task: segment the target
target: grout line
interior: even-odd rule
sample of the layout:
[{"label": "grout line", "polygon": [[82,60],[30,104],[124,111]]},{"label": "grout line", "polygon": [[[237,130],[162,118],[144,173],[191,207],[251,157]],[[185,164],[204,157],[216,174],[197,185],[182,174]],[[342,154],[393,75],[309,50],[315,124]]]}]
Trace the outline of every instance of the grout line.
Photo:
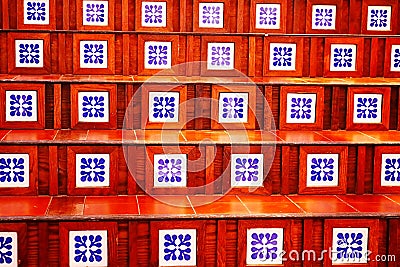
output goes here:
[{"label": "grout line", "polygon": [[314,133],[326,139],[330,142],[336,142],[332,140],[331,139],[323,135],[317,131],[311,131]]},{"label": "grout line", "polygon": [[336,198],[348,206],[352,208],[358,212],[362,212],[360,211],[345,201],[341,199],[341,198],[336,195],[335,196]]},{"label": "grout line", "polygon": [[282,142],[287,143],[287,141],[278,136],[276,133],[277,130],[272,130],[274,131],[267,131],[272,134],[278,139]]},{"label": "grout line", "polygon": [[53,141],[54,141],[59,133],[60,129],[59,131],[58,129],[52,140]]},{"label": "grout line", "polygon": [[376,141],[379,142],[381,141],[371,136],[367,135],[367,134],[360,131],[356,131],[358,132],[365,136],[369,138],[371,138]]},{"label": "grout line", "polygon": [[187,142],[188,142],[187,138],[183,135],[182,131],[179,131],[180,135],[182,136],[186,143]]},{"label": "grout line", "polygon": [[134,141],[139,141],[137,135],[136,130],[133,130],[135,139]]},{"label": "grout line", "polygon": [[194,207],[188,195],[186,195],[186,197],[195,215],[197,214],[197,213],[194,208]]},{"label": "grout line", "polygon": [[85,137],[85,140],[86,142],[88,137],[89,131],[88,129]]},{"label": "grout line", "polygon": [[84,196],[84,201],[83,205],[84,203],[83,207],[83,211],[82,215],[85,215],[86,202],[87,196]]},{"label": "grout line", "polygon": [[138,195],[135,195],[137,203],[137,206],[138,214],[141,215],[139,202],[138,197]]},{"label": "grout line", "polygon": [[12,130],[9,130],[3,137],[0,141],[3,141],[5,138]]},{"label": "grout line", "polygon": [[308,213],[302,208],[300,207],[302,206],[300,206],[291,199],[286,195],[283,196],[286,198],[293,204],[302,211],[304,212],[302,213]]},{"label": "grout line", "polygon": [[384,197],[394,203],[398,205],[400,205],[400,203],[392,199],[386,195],[381,195]]},{"label": "grout line", "polygon": [[236,197],[246,209],[250,215],[251,213],[252,215],[252,213],[242,200],[240,198],[238,195],[235,195]]},{"label": "grout line", "polygon": [[53,200],[53,195],[52,197],[51,195],[50,200],[46,209],[45,214],[47,217],[50,207],[50,206]]}]

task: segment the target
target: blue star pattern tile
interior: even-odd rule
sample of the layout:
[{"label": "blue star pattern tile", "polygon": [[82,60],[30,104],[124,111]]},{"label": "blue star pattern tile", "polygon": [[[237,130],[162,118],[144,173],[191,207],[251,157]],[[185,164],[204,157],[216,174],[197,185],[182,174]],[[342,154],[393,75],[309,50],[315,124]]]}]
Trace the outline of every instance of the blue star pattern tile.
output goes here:
[{"label": "blue star pattern tile", "polygon": [[78,92],[78,118],[79,122],[109,122],[109,92],[96,92],[92,91],[88,92],[83,92]]},{"label": "blue star pattern tile", "polygon": [[234,69],[235,47],[234,43],[208,43],[207,60],[207,69],[210,70],[232,70]]},{"label": "blue star pattern tile", "polygon": [[269,70],[288,71],[292,71],[296,70],[296,44],[292,43],[270,43],[269,67]]},{"label": "blue star pattern tile", "polygon": [[367,30],[372,31],[390,31],[391,29],[391,6],[368,6],[367,28]]},{"label": "blue star pattern tile", "polygon": [[207,2],[205,3],[199,3],[199,28],[223,28],[224,26],[224,3],[217,3]]},{"label": "blue star pattern tile", "polygon": [[321,30],[335,30],[336,25],[336,6],[334,5],[313,5],[312,8],[312,29]]},{"label": "blue star pattern tile", "polygon": [[316,94],[294,93],[288,93],[287,96],[286,119],[286,123],[315,123],[316,115],[316,101],[317,97]]},{"label": "blue star pattern tile", "polygon": [[263,171],[263,165],[264,163],[263,158],[263,154],[231,154],[231,187],[259,187],[263,185],[264,178]]},{"label": "blue star pattern tile", "polygon": [[170,229],[168,230],[159,230],[159,266],[196,266],[197,258],[197,240],[196,229]]},{"label": "blue star pattern tile", "polygon": [[306,183],[307,187],[320,187],[339,186],[339,154],[307,154],[307,179]]},{"label": "blue star pattern tile", "polygon": [[99,266],[107,266],[108,262],[108,253],[107,230],[95,230],[93,231],[69,231],[69,266],[74,267]]},{"label": "blue star pattern tile", "polygon": [[17,232],[0,232],[0,266],[15,267],[19,266],[18,261],[18,242],[17,238],[18,238]]},{"label": "blue star pattern tile", "polygon": [[37,99],[37,91],[26,91],[21,90],[17,91],[6,91],[5,95],[6,117],[6,122],[33,122],[38,120]]},{"label": "blue star pattern tile", "polygon": [[50,14],[49,5],[49,0],[24,0],[24,24],[29,25],[48,25],[49,23],[49,12]]},{"label": "blue star pattern tile", "polygon": [[76,154],[76,188],[99,187],[106,187],[110,185],[110,154]]},{"label": "blue star pattern tile", "polygon": [[400,186],[400,154],[382,154],[381,176],[381,186]]},{"label": "blue star pattern tile", "polygon": [[284,228],[252,228],[247,230],[247,239],[246,262],[247,265],[279,265],[283,263],[282,257],[284,234]]},{"label": "blue star pattern tile", "polygon": [[22,188],[29,187],[29,154],[0,154],[0,188],[8,188],[15,187]]},{"label": "blue star pattern tile", "polygon": [[187,154],[154,154],[154,187],[187,187]]},{"label": "blue star pattern tile", "polygon": [[281,21],[280,23],[281,17],[281,8],[280,4],[256,4],[256,19],[255,24],[256,22],[255,28],[258,29],[280,29]]},{"label": "blue star pattern tile", "polygon": [[166,27],[167,23],[167,3],[165,2],[142,2],[142,16],[141,23],[143,27]]},{"label": "blue star pattern tile", "polygon": [[172,42],[166,42],[148,41],[150,42],[145,42],[144,47],[144,63],[145,69],[170,69],[172,64],[172,58],[171,60],[172,52],[171,54],[172,46]]},{"label": "blue star pattern tile", "polygon": [[218,121],[221,123],[242,123],[248,121],[248,97],[249,99],[248,93],[236,93],[219,93],[219,106]]},{"label": "blue star pattern tile", "polygon": [[383,97],[382,94],[354,94],[354,100],[353,123],[381,123],[382,119],[382,101]]},{"label": "blue star pattern tile", "polygon": [[397,72],[399,72],[400,70],[400,45],[392,45],[391,50],[391,60],[390,65],[391,63],[390,71]]},{"label": "blue star pattern tile", "polygon": [[15,40],[16,67],[22,67],[43,68],[43,44],[44,44],[43,40]]},{"label": "blue star pattern tile", "polygon": [[356,71],[356,63],[357,47],[356,45],[348,44],[332,44],[331,46],[330,69],[330,71]]},{"label": "blue star pattern tile", "polygon": [[83,1],[83,13],[82,11],[83,16],[82,23],[83,25],[92,26],[107,26],[108,24],[108,1]]},{"label": "blue star pattern tile", "polygon": [[108,64],[108,41],[80,41],[80,68],[92,68],[96,69],[107,68]]},{"label": "blue star pattern tile", "polygon": [[367,263],[368,247],[368,228],[333,228],[332,253],[332,263],[335,264],[350,264],[348,265]]},{"label": "blue star pattern tile", "polygon": [[149,122],[179,122],[179,92],[149,92]]}]

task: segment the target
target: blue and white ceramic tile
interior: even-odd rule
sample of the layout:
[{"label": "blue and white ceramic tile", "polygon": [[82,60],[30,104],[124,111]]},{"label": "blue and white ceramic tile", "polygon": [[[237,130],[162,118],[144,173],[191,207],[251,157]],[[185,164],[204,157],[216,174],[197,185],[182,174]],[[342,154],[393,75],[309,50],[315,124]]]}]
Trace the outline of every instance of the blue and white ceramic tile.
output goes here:
[{"label": "blue and white ceramic tile", "polygon": [[22,67],[43,68],[43,52],[44,40],[15,40],[15,49],[16,57],[15,55],[16,63],[16,67]]},{"label": "blue and white ceramic tile", "polygon": [[149,92],[149,122],[179,122],[179,105],[180,97],[179,92]]},{"label": "blue and white ceramic tile", "polygon": [[382,94],[354,94],[354,100],[353,123],[370,123],[372,124],[377,123],[381,123],[382,119]]},{"label": "blue and white ceramic tile", "polygon": [[84,0],[83,3],[83,13],[82,11],[83,17],[82,23],[83,25],[92,26],[107,26],[108,24],[108,1],[86,1]]},{"label": "blue and white ceramic tile", "polygon": [[197,240],[196,229],[170,229],[168,230],[159,230],[159,266],[196,266],[197,260]]},{"label": "blue and white ceramic tile", "polygon": [[172,42],[165,42],[149,41],[144,43],[144,63],[145,69],[167,69],[171,68],[172,56]]},{"label": "blue and white ceramic tile", "polygon": [[333,228],[332,253],[332,265],[341,264],[348,264],[349,266],[357,264],[367,263],[369,230],[368,228]]},{"label": "blue and white ceramic tile", "polygon": [[258,29],[280,29],[281,12],[281,8],[280,4],[256,4],[256,22],[255,28]]},{"label": "blue and white ceramic tile", "polygon": [[154,154],[154,187],[187,187],[187,154]]},{"label": "blue and white ceramic tile", "polygon": [[29,187],[29,154],[0,154],[0,188],[5,188],[16,187],[20,188]]},{"label": "blue and white ceramic tile", "polygon": [[397,72],[399,72],[400,70],[400,45],[392,45],[391,50],[391,63],[390,61],[391,66],[390,71]]},{"label": "blue and white ceramic tile", "polygon": [[19,90],[21,91],[6,91],[5,94],[6,118],[6,122],[34,122],[38,120],[37,95],[37,91],[25,91]]},{"label": "blue and white ceramic tile", "polygon": [[356,71],[356,63],[357,47],[356,45],[348,44],[331,44],[330,70],[331,71]]},{"label": "blue and white ceramic tile", "polygon": [[24,0],[24,24],[29,25],[48,25],[49,23],[49,12],[50,14],[49,5],[49,0]]},{"label": "blue and white ceramic tile", "polygon": [[247,265],[278,265],[283,264],[282,256],[284,241],[284,228],[252,228],[247,230],[247,239],[246,262]]},{"label": "blue and white ceramic tile", "polygon": [[106,187],[110,185],[110,154],[76,154],[76,188],[99,187]]},{"label": "blue and white ceramic tile", "polygon": [[99,69],[108,67],[108,41],[80,41],[80,68],[88,68]]},{"label": "blue and white ceramic tile", "polygon": [[143,27],[166,27],[167,23],[167,3],[165,2],[142,2],[142,18],[141,23]]},{"label": "blue and white ceramic tile", "polygon": [[336,20],[336,6],[334,5],[313,5],[312,8],[312,29],[319,30],[335,30],[336,24],[335,26]]},{"label": "blue and white ceramic tile", "polygon": [[269,70],[288,71],[292,71],[296,70],[296,44],[292,43],[270,43],[270,51]]},{"label": "blue and white ceramic tile", "polygon": [[263,154],[231,154],[231,187],[262,187],[264,178],[263,174]]},{"label": "blue and white ceramic tile", "polygon": [[367,28],[367,30],[372,31],[390,31],[391,29],[391,14],[392,10],[391,6],[368,6]]},{"label": "blue and white ceramic tile", "polygon": [[69,266],[72,267],[100,266],[107,266],[108,262],[108,244],[107,239],[108,235],[106,230],[91,230],[89,231],[69,231]]},{"label": "blue and white ceramic tile", "polygon": [[17,232],[0,232],[0,266],[15,267],[19,266],[18,261],[18,237]]},{"label": "blue and white ceramic tile", "polygon": [[339,185],[339,154],[307,154],[307,174],[306,187],[327,187],[331,186],[334,187]]},{"label": "blue and white ceramic tile", "polygon": [[95,92],[91,91],[89,92],[78,92],[78,118],[79,122],[109,122],[109,92]]},{"label": "blue and white ceramic tile", "polygon": [[400,154],[382,154],[381,176],[381,186],[400,186]]},{"label": "blue and white ceramic tile", "polygon": [[224,3],[218,3],[206,2],[204,3],[199,3],[199,28],[223,28],[224,26]]},{"label": "blue and white ceramic tile", "polygon": [[242,123],[248,121],[248,97],[249,97],[248,93],[232,93],[224,92],[219,94],[219,108],[218,119],[219,123]]},{"label": "blue and white ceramic tile", "polygon": [[294,93],[288,93],[287,96],[286,119],[286,123],[315,123],[316,117],[316,102],[317,96],[316,94]]},{"label": "blue and white ceramic tile", "polygon": [[233,43],[208,43],[207,58],[207,69],[210,70],[233,70],[234,68],[235,48],[235,44]]}]

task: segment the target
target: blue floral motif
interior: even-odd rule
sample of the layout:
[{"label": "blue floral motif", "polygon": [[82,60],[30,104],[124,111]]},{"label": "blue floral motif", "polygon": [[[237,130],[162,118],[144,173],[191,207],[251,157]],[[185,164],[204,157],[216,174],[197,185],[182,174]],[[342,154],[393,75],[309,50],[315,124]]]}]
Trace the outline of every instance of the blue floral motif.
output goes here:
[{"label": "blue floral motif", "polygon": [[260,7],[260,11],[259,16],[260,14],[259,20],[259,24],[262,25],[268,25],[273,26],[277,24],[277,8],[275,7]]},{"label": "blue floral motif", "polygon": [[175,106],[175,97],[154,97],[153,108],[153,117],[156,118],[174,118]]},{"label": "blue floral motif", "polygon": [[96,3],[97,4],[92,4],[88,3],[86,6],[86,21],[89,22],[104,22],[105,20],[105,5]]},{"label": "blue floral motif", "polygon": [[334,53],[333,57],[334,61],[334,67],[338,68],[347,67],[352,67],[353,65],[353,49],[351,48],[334,48]]},{"label": "blue floral motif", "polygon": [[202,16],[202,22],[205,24],[219,24],[220,22],[220,16],[221,8],[218,6],[214,6],[210,5],[210,6],[205,5],[204,7],[203,5]]},{"label": "blue floral motif", "polygon": [[362,250],[362,246],[363,240],[362,242],[363,234],[361,233],[338,233],[337,236],[338,239],[337,244],[338,245],[337,250],[337,258],[340,259],[358,259],[362,258],[363,255]]},{"label": "blue floral motif", "polygon": [[385,175],[384,179],[387,181],[400,181],[400,158],[387,158],[385,161],[384,167],[385,169]]},{"label": "blue floral motif", "polygon": [[227,46],[212,46],[211,51],[211,65],[216,66],[230,66],[231,64],[231,48]]},{"label": "blue floral motif", "polygon": [[26,94],[28,95],[22,94],[13,94],[11,95],[10,96],[10,116],[15,117],[32,117],[33,104],[32,99],[32,95]]},{"label": "blue floral motif", "polygon": [[83,114],[81,115],[85,118],[89,117],[90,118],[94,117],[95,118],[104,118],[105,114],[104,112],[105,110],[104,105],[105,107],[105,100],[104,96],[85,96],[83,97],[82,108]]},{"label": "blue floral motif", "polygon": [[180,159],[159,159],[158,162],[158,182],[176,182],[178,183],[182,181],[182,160]]},{"label": "blue floral motif", "polygon": [[253,233],[251,236],[252,240],[251,241],[251,258],[254,260],[259,259],[263,261],[270,260],[275,260],[278,256],[277,252],[278,250],[277,243],[278,234],[276,233]]},{"label": "blue floral motif", "polygon": [[165,252],[164,259],[167,261],[184,261],[182,260],[189,261],[191,258],[191,247],[190,249],[191,244],[191,240],[192,238],[190,234],[184,234],[186,235],[181,234],[175,235],[177,234],[166,234],[164,237],[164,254]]},{"label": "blue floral motif", "polygon": [[255,158],[238,158],[236,159],[235,170],[236,168],[235,175],[235,180],[238,181],[258,181],[259,169],[259,159]]},{"label": "blue floral motif", "polygon": [[378,114],[377,116],[378,108],[377,110],[378,104],[378,98],[374,97],[360,97],[358,98],[357,99],[357,118],[377,118]]},{"label": "blue floral motif", "polygon": [[168,63],[168,47],[165,45],[151,45],[149,46],[148,55],[148,64],[151,65],[158,66],[167,65]]},{"label": "blue floral motif", "polygon": [[383,28],[387,27],[388,19],[388,10],[382,9],[371,9],[370,16],[370,27],[379,28]]},{"label": "blue floral motif", "polygon": [[6,236],[8,237],[0,236],[0,264],[11,264],[13,261],[12,256],[12,241],[13,243],[12,237]]},{"label": "blue floral motif", "polygon": [[45,21],[46,19],[46,4],[45,2],[41,2],[29,1],[28,3],[27,1],[26,12],[27,15],[26,19],[30,21]]},{"label": "blue floral motif", "polygon": [[315,26],[324,27],[328,27],[332,26],[333,18],[333,9],[331,8],[316,8],[315,13],[315,18],[314,22]]},{"label": "blue floral motif", "polygon": [[333,181],[334,170],[334,159],[332,158],[326,159],[325,157],[324,159],[318,158],[312,158],[311,163],[311,181]]},{"label": "blue floral motif", "polygon": [[273,50],[273,57],[272,62],[273,60],[273,66],[277,66],[281,67],[281,66],[285,67],[289,67],[292,66],[292,61],[293,51],[292,47],[274,47]]},{"label": "blue floral motif", "polygon": [[162,23],[163,17],[163,7],[162,5],[152,4],[145,4],[144,16],[145,18],[145,23],[147,23],[152,24],[150,23],[158,24]]},{"label": "blue floral motif", "polygon": [[311,113],[312,99],[310,98],[305,98],[297,97],[291,99],[291,118],[302,119],[310,119],[311,117]]},{"label": "blue floral motif", "polygon": [[80,172],[80,176],[81,174],[80,180],[83,182],[104,182],[105,180],[105,159],[101,157],[96,157],[92,158],[83,158],[81,159]]},{"label": "blue floral motif", "polygon": [[[81,262],[85,263],[89,261],[89,262],[93,263],[94,262],[101,262],[102,260],[102,255],[101,257],[102,251],[102,239],[101,235],[78,235],[74,237],[75,244],[74,246],[75,250],[74,252],[75,256],[74,259],[77,263]],[[87,256],[89,252],[89,257],[87,257]]]},{"label": "blue floral motif", "polygon": [[20,45],[19,43],[19,51],[18,49],[19,55],[19,63],[24,64],[39,64],[40,62],[40,50],[39,44],[25,44],[21,43]]},{"label": "blue floral motif", "polygon": [[102,44],[90,44],[86,43],[85,45],[84,43],[84,49],[83,54],[84,52],[84,63],[87,64],[103,64],[104,62],[104,45]]},{"label": "blue floral motif", "polygon": [[400,49],[396,48],[395,50],[394,48],[393,61],[394,65],[393,63],[394,68],[400,68]]},{"label": "blue floral motif", "polygon": [[0,182],[4,182],[2,183],[9,182],[24,182],[24,174],[25,176],[24,166],[25,160],[22,158],[15,157],[13,158],[0,158]]},{"label": "blue floral motif", "polygon": [[243,118],[244,114],[244,108],[243,110],[244,104],[244,99],[240,97],[223,97],[223,112],[222,117],[225,118]]}]

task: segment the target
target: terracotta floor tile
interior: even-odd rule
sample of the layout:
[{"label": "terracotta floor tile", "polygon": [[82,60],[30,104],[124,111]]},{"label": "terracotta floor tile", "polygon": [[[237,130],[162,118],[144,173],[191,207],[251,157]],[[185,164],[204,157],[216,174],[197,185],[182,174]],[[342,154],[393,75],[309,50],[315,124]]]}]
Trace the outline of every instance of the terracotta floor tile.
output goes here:
[{"label": "terracotta floor tile", "polygon": [[83,215],[85,197],[66,196],[62,196],[60,197],[53,197],[48,210],[47,215],[57,216],[62,215],[68,216],[69,215]]},{"label": "terracotta floor tile", "polygon": [[180,131],[172,130],[135,130],[136,136],[138,141],[141,142],[148,144],[163,144],[170,143],[174,144],[182,142],[186,142]]},{"label": "terracotta floor tile", "polygon": [[137,206],[137,197],[134,195],[130,196],[87,196],[85,202],[86,205],[90,204],[91,205],[100,205],[105,203],[116,204],[127,204],[131,205],[132,204],[136,204]]},{"label": "terracotta floor tile", "polygon": [[388,199],[382,195],[374,195],[370,194],[360,195],[348,194],[350,195],[338,195],[337,197],[347,202],[364,202],[371,203],[375,202],[376,203],[384,201],[387,201]]},{"label": "terracotta floor tile", "polygon": [[[87,136],[86,141],[93,141],[101,143],[104,142],[108,143],[111,142],[117,142],[121,143],[123,134],[122,130],[89,130]],[[132,136],[135,136],[133,131],[129,131],[129,134],[130,132]],[[128,133],[125,133],[125,136],[128,136]]]},{"label": "terracotta floor tile", "polygon": [[338,197],[348,203],[355,208],[361,212],[376,213],[389,213],[393,212],[400,213],[400,205],[385,197],[381,195],[343,195]]},{"label": "terracotta floor tile", "polygon": [[20,77],[21,75],[5,74],[1,74],[0,76],[0,80],[3,81],[11,81],[16,79]]},{"label": "terracotta floor tile", "polygon": [[[159,201],[149,196],[138,196],[138,201],[140,210],[140,214],[145,215],[183,215],[194,214],[193,210],[190,206],[190,204],[185,196],[178,196],[156,197],[161,200]],[[165,204],[169,202],[171,204]]]},{"label": "terracotta floor tile", "polygon": [[90,75],[89,78],[90,82],[94,82],[95,81],[101,83],[105,82],[103,81],[118,82],[132,82],[133,80],[133,76],[112,75],[111,75]]},{"label": "terracotta floor tile", "polygon": [[18,76],[13,80],[17,81],[36,82],[40,79],[43,83],[44,81],[51,82],[55,82],[60,80],[61,75],[53,74],[49,75],[24,75]]},{"label": "terracotta floor tile", "polygon": [[302,144],[321,143],[331,143],[332,141],[327,138],[320,135],[312,131],[275,131],[274,133],[285,142],[289,143],[298,144]]},{"label": "terracotta floor tile", "polygon": [[358,211],[354,209],[334,196],[312,195],[305,195],[299,196],[289,196],[290,199],[303,209],[306,213],[323,213],[328,214],[343,213],[347,213],[356,212]]},{"label": "terracotta floor tile", "polygon": [[372,143],[376,143],[377,141],[373,138],[365,135],[360,132],[356,131],[319,131],[321,132],[316,132],[327,138],[335,142],[346,143],[365,143],[369,144]]},{"label": "terracotta floor tile", "polygon": [[377,140],[376,143],[382,142],[380,143],[389,143],[387,144],[393,143],[398,144],[400,141],[400,132],[396,131],[363,131],[363,133]]},{"label": "terracotta floor tile", "polygon": [[224,131],[220,131],[194,130],[184,130],[186,131],[182,131],[182,135],[187,139],[186,143],[197,143],[201,142],[208,143],[206,142],[213,143],[221,143],[219,144],[225,143],[230,144],[231,139],[229,137],[228,133]]},{"label": "terracotta floor tile", "polygon": [[0,141],[4,138],[6,134],[10,132],[10,130],[0,130]]},{"label": "terracotta floor tile", "polygon": [[65,74],[67,75],[63,75],[60,77],[60,81],[67,81],[82,82],[86,82],[88,81],[90,76],[88,75],[79,75]]},{"label": "terracotta floor tile", "polygon": [[400,204],[400,195],[387,195],[387,197],[396,202]]},{"label": "terracotta floor tile", "polygon": [[137,200],[136,196],[112,196],[102,197],[92,196],[90,197],[86,197],[84,215],[139,215]]},{"label": "terracotta floor tile", "polygon": [[10,196],[6,197],[0,197],[0,216],[43,216],[45,215],[51,199],[51,197],[29,197],[23,196],[13,197]]},{"label": "terracotta floor tile", "polygon": [[233,130],[227,130],[230,139],[230,143],[235,144],[258,144],[271,142],[270,143],[280,142],[282,140],[270,131],[255,131]]},{"label": "terracotta floor tile", "polygon": [[86,140],[88,134],[88,130],[59,130],[55,138],[54,137],[54,141],[59,142],[64,142],[66,143],[71,142],[82,142]]},{"label": "terracotta floor tile", "polygon": [[304,212],[284,196],[238,196],[245,206],[249,209],[252,214],[276,213],[302,213]]},{"label": "terracotta floor tile", "polygon": [[2,141],[5,142],[33,142],[38,143],[52,141],[56,135],[58,131],[59,130],[13,130],[10,132],[4,137]]},{"label": "terracotta floor tile", "polygon": [[197,214],[249,214],[249,212],[243,204],[237,197],[232,195],[228,196],[230,195],[219,198],[219,196],[189,196],[191,202]]},{"label": "terracotta floor tile", "polygon": [[163,83],[177,83],[177,79],[173,76],[132,76],[134,82],[140,82]]}]

